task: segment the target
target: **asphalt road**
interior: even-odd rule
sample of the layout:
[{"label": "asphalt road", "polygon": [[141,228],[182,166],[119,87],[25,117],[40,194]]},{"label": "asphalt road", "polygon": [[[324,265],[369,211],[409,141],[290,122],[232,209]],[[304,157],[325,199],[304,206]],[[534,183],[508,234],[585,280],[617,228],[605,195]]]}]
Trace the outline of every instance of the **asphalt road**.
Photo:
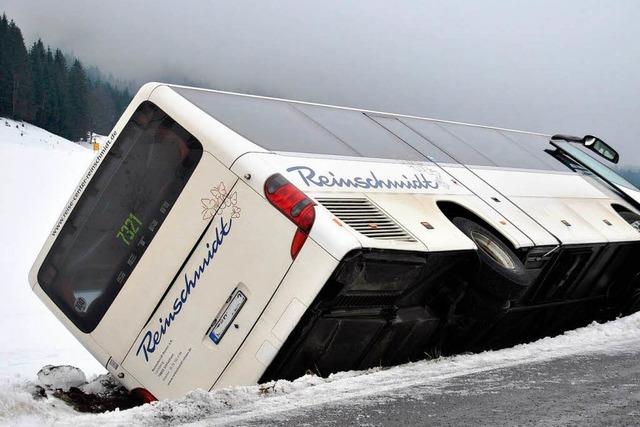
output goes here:
[{"label": "asphalt road", "polygon": [[275,417],[244,420],[243,425],[311,425],[344,426],[353,425],[376,426],[416,426],[433,425],[456,426],[464,425],[511,426],[566,426],[640,426],[640,349],[629,349],[629,353],[610,355],[590,355],[559,359],[537,364],[527,364],[458,377],[439,384],[395,390],[392,395],[377,395],[375,399],[353,400],[280,413]]}]

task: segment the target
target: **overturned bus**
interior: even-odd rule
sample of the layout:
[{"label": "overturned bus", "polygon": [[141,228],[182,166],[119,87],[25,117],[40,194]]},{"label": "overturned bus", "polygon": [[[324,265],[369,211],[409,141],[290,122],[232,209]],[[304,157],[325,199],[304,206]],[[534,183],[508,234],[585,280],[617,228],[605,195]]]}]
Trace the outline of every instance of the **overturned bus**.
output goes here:
[{"label": "overturned bus", "polygon": [[147,399],[178,397],[193,389],[210,389],[269,380],[404,363],[434,355],[497,348],[553,334],[597,320],[605,320],[640,309],[640,191],[604,165],[619,160],[616,151],[597,137],[553,136],[400,115],[153,83],[141,88],[81,180],[49,236],[29,275],[33,291],[115,378]]}]

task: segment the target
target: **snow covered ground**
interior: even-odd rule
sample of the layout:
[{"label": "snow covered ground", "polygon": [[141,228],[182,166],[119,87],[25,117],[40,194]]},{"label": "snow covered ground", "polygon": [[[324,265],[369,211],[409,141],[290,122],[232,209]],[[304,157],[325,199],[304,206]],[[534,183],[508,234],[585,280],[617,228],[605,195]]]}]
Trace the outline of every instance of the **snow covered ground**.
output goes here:
[{"label": "snow covered ground", "polygon": [[102,369],[30,291],[27,275],[33,261],[77,182],[93,157],[92,151],[31,125],[0,118],[0,201],[0,272],[3,279],[0,285],[0,312],[2,316],[2,327],[0,331],[0,378],[8,376],[30,378],[45,364],[76,364],[89,373],[100,373]]},{"label": "snow covered ground", "polygon": [[[2,322],[0,329],[0,424],[11,425],[125,425],[136,424],[153,425],[184,424],[199,425],[244,424],[256,419],[277,418],[340,402],[346,405],[362,399],[401,396],[413,387],[436,386],[453,378],[517,366],[582,355],[640,353],[640,313],[602,325],[596,324],[552,338],[503,350],[413,363],[388,369],[341,373],[325,379],[307,376],[292,382],[280,381],[260,386],[236,387],[212,392],[194,391],[183,399],[159,402],[128,410],[94,415],[80,414],[56,398],[34,398],[38,370],[46,364],[78,366],[91,378],[104,371],[57,321],[30,291],[27,281],[27,272],[64,203],[93,156],[93,152],[34,127],[0,119],[0,165],[2,172],[0,219],[0,271],[4,279],[0,285]],[[94,383],[88,386],[100,391],[100,386]]]},{"label": "snow covered ground", "polygon": [[117,411],[95,415],[79,414],[55,399],[34,399],[31,394],[33,384],[25,380],[0,382],[0,423],[3,410],[6,414],[5,421],[13,425],[53,424],[63,426],[115,426],[135,424],[148,425],[242,425],[257,419],[276,419],[281,421],[290,416],[300,417],[307,411],[338,403],[346,406],[359,404],[367,400],[391,399],[405,396],[412,388],[431,387],[436,394],[438,387],[456,378],[507,368],[584,355],[607,355],[638,352],[640,348],[640,313],[602,325],[596,324],[555,337],[503,350],[451,357],[413,363],[387,369],[340,373],[324,379],[307,375],[293,382],[282,381],[261,385],[229,388],[212,392],[196,391],[179,400],[158,402],[124,411]]}]

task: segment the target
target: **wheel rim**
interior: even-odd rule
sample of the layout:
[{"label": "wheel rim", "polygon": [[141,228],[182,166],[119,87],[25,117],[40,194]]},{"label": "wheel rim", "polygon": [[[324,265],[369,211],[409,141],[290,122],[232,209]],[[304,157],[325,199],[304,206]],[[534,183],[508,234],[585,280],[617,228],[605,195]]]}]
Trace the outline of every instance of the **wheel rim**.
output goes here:
[{"label": "wheel rim", "polygon": [[473,240],[479,248],[499,265],[504,268],[510,270],[515,270],[516,266],[511,256],[499,245],[492,239],[485,235],[475,231],[471,231],[471,236]]}]

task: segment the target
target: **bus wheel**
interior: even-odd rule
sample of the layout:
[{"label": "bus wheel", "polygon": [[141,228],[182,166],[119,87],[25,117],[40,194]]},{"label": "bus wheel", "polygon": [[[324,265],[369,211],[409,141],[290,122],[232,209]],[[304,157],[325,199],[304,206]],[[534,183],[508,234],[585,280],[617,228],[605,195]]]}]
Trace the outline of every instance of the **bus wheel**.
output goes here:
[{"label": "bus wheel", "polygon": [[628,211],[622,211],[618,213],[630,224],[637,230],[640,232],[640,215],[638,215],[632,212]]},{"label": "bus wheel", "polygon": [[476,244],[481,265],[480,271],[474,284],[480,290],[503,301],[516,299],[523,295],[530,284],[531,280],[524,266],[512,249],[493,233],[484,227],[466,218],[456,217],[452,222]]},{"label": "bus wheel", "polygon": [[631,294],[626,303],[626,306],[622,313],[624,315],[629,315],[640,311],[640,289],[636,289]]}]

